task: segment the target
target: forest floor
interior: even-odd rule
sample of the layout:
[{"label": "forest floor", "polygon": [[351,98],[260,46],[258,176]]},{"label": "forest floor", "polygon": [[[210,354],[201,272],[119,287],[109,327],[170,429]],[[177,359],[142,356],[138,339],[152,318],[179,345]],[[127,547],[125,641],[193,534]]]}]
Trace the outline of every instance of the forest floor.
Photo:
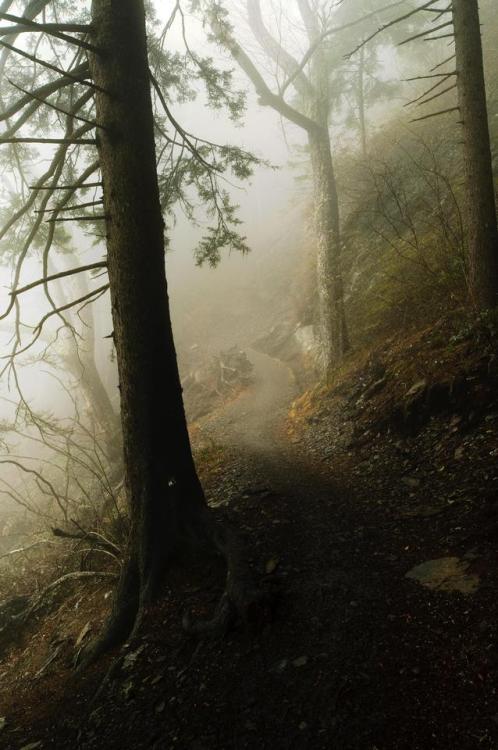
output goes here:
[{"label": "forest floor", "polygon": [[220,591],[220,571],[215,567],[168,579],[164,598],[149,614],[143,636],[125,648],[122,663],[94,699],[113,657],[76,678],[70,668],[70,651],[63,651],[36,677],[58,638],[76,637],[88,620],[95,630],[105,615],[108,586],[95,586],[84,600],[71,599],[45,626],[43,637],[32,631],[6,658],[0,672],[0,745],[7,750],[46,748],[135,748],[217,750],[318,748],[344,750],[489,750],[498,748],[498,399],[493,354],[484,359],[468,338],[444,355],[427,333],[387,346],[373,356],[357,357],[328,388],[315,389],[291,403],[298,394],[288,367],[261,354],[249,353],[255,364],[256,382],[235,401],[199,424],[193,432],[208,496],[247,537],[255,569],[278,600],[274,621],[259,632],[237,629],[223,639],[197,640],[182,633],[181,614],[187,607],[202,615],[212,611]]}]

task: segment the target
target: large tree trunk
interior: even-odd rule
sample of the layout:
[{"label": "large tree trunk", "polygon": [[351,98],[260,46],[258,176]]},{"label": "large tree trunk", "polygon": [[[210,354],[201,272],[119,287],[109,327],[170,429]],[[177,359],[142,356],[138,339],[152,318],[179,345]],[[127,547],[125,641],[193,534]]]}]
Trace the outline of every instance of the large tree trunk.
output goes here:
[{"label": "large tree trunk", "polygon": [[113,322],[120,386],[125,475],[131,518],[131,530],[127,564],[118,587],[113,616],[102,648],[127,637],[143,607],[153,596],[165,565],[179,551],[182,529],[193,524],[205,507],[205,500],[192,457],[184,411],[170,318],[165,270],[163,225],[157,180],[153,120],[148,67],[143,0],[92,0],[93,41],[102,52],[91,59],[93,80],[100,87],[96,93],[96,117],[100,125],[98,145],[104,189],[108,264]]},{"label": "large tree trunk", "polygon": [[467,221],[469,264],[469,286],[472,304],[481,311],[498,305],[498,234],[486,99],[478,4],[477,0],[453,0],[453,14],[459,103],[463,128],[468,217]]},{"label": "large tree trunk", "polygon": [[212,519],[195,469],[188,434],[171,325],[165,272],[164,229],[159,197],[143,0],[92,0],[93,43],[102,51],[91,58],[91,71],[96,86],[96,116],[99,126],[98,146],[104,190],[108,268],[113,322],[120,386],[125,475],[131,522],[126,562],[120,578],[110,622],[101,639],[89,651],[83,661],[91,660],[104,650],[126,639],[140,623],[145,606],[151,601],[168,566],[188,553],[190,548],[220,553],[227,561],[226,589],[212,622],[184,625],[193,631],[226,627],[236,617],[259,618],[268,605],[252,579],[248,560],[231,533]]}]

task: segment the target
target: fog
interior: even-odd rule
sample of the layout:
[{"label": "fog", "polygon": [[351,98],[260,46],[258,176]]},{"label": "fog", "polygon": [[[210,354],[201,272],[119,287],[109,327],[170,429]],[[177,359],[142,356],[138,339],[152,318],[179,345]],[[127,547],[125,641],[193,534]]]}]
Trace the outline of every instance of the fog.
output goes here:
[{"label": "fog", "polygon": [[[207,451],[238,449],[245,457],[278,452],[296,403],[310,403],[352,368],[376,360],[376,351],[407,331],[430,326],[447,308],[469,305],[469,268],[465,213],[467,204],[453,55],[454,40],[436,32],[445,9],[432,8],[421,18],[416,1],[357,0],[299,2],[226,0],[221,9],[209,2],[178,3],[146,2],[159,189],[165,225],[167,282],[175,345],[194,454],[201,468]],[[103,206],[96,147],[100,133],[90,93],[100,90],[86,70],[77,74],[80,57],[50,25],[36,46],[31,35],[17,25],[1,34],[18,45],[13,52],[7,44],[0,55],[2,124],[0,204],[1,234],[0,404],[0,556],[31,540],[52,545],[51,530],[108,535],[122,550],[127,521],[120,421],[120,390],[107,274],[105,236],[114,230]],[[481,6],[493,159],[497,140],[496,31],[492,0]],[[79,35],[91,3],[81,0],[73,4],[54,2],[42,18],[49,25],[61,14]],[[71,84],[51,90],[51,76],[71,69]],[[21,14],[32,4],[13,0],[10,11]],[[78,181],[83,173],[91,187],[82,190]],[[80,55],[93,49],[80,40]],[[155,341],[159,361],[164,341]],[[2,568],[10,581],[9,557]],[[26,94],[40,84],[42,94]]]},{"label": "fog", "polygon": [[[189,102],[172,94],[171,106],[177,121],[193,136],[247,150],[267,163],[256,166],[248,182],[229,177],[220,180],[238,209],[241,231],[251,251],[245,254],[223,250],[217,268],[196,264],[194,249],[211,221],[193,191],[194,221],[176,204],[167,219],[169,244],[166,265],[176,346],[183,380],[229,347],[252,348],[276,327],[298,330],[308,354],[316,344],[316,311],[300,295],[308,298],[314,287],[312,186],[305,132],[269,106],[262,106],[251,82],[227,52],[208,39],[208,29],[197,14],[185,13],[183,20],[177,15],[166,37],[166,48],[183,56],[187,42],[194,55],[212,58],[216,67],[233,70],[232,88],[245,91],[246,108],[236,124],[230,121],[225,108],[212,109],[201,82],[195,82],[195,97]],[[81,372],[85,371],[85,350],[94,359],[114,410],[119,411],[118,379],[113,346],[108,292],[78,317],[71,309],[65,316],[50,316],[37,343],[5,366],[1,383],[3,433],[6,453],[22,457],[32,469],[51,459],[51,450],[43,442],[43,421],[69,426],[76,418],[91,431],[101,432],[103,425],[95,425],[90,404],[80,398],[77,371],[68,371],[64,352],[68,347],[82,347]],[[386,123],[403,116],[403,105],[412,94],[400,80],[408,74],[417,75],[441,53],[442,42],[421,59],[419,53],[399,49],[387,38],[376,45],[373,64],[379,95],[366,104],[370,141]],[[52,249],[49,273],[102,260],[106,250],[93,231],[68,223],[59,246]],[[337,97],[330,114],[330,133],[339,170],[345,160],[353,164],[359,149],[356,106],[352,92]],[[297,7],[285,8],[272,0],[265,0],[262,13],[270,31],[296,59],[301,59],[309,44]],[[285,69],[268,57],[250,29],[243,3],[234,0],[226,5],[238,40],[252,58],[270,87],[281,86],[286,77]],[[37,331],[38,322],[50,311],[42,286],[21,296],[18,308],[2,321],[2,349],[8,352],[14,334],[13,317],[17,310],[21,320],[22,348]],[[3,169],[3,199],[27,190],[23,182],[33,182],[45,170],[53,152],[50,146],[40,146],[38,159],[29,165],[22,179],[7,163]],[[357,2],[353,13],[338,4],[324,2],[322,10],[330,28],[361,17],[383,4]],[[7,236],[1,279],[6,304],[22,234]],[[357,62],[344,59],[351,37],[345,42],[335,37],[327,48],[336,66],[333,75],[347,78]],[[39,249],[23,262],[17,288],[43,276]],[[79,294],[75,277],[51,285],[56,306]],[[18,499],[24,495],[28,477],[12,465],[4,465],[5,480],[16,489]],[[157,26],[166,23],[172,11],[168,3],[156,3]],[[383,16],[375,16],[359,27],[362,35],[374,31]],[[13,493],[6,485],[1,507],[11,510]],[[299,108],[299,91],[289,87],[287,101]],[[341,198],[343,214],[346,219],[348,199]],[[73,334],[64,329],[63,322],[73,325]],[[293,368],[297,354],[289,354]],[[308,376],[294,372],[304,382]],[[400,118],[400,130],[408,125]],[[391,96],[389,85],[397,85]]]}]

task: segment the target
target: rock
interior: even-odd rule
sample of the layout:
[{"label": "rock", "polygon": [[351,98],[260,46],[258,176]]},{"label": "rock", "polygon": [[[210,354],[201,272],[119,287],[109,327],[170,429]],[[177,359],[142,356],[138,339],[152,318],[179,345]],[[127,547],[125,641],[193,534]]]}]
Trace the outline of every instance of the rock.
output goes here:
[{"label": "rock", "polygon": [[423,380],[417,382],[409,389],[405,395],[405,399],[414,400],[420,396],[426,390],[427,386],[427,382],[424,378]]},{"label": "rock", "polygon": [[0,717],[0,732],[5,728],[6,724],[6,718],[4,717]]},{"label": "rock", "polygon": [[270,575],[276,571],[278,567],[279,563],[279,559],[277,558],[273,558],[269,560],[268,560],[265,566],[265,571],[267,575]]},{"label": "rock", "polygon": [[287,659],[282,659],[269,670],[270,672],[274,672],[278,674],[280,674],[284,672],[287,667],[289,663]]},{"label": "rock", "polygon": [[86,623],[86,624],[82,629],[79,634],[75,644],[76,647],[79,647],[85,638],[91,630],[91,625],[90,621]]},{"label": "rock", "polygon": [[383,389],[386,384],[387,380],[386,375],[377,380],[368,387],[363,395],[363,400],[367,401],[371,399],[375,395]]},{"label": "rock", "polygon": [[460,460],[464,457],[465,450],[463,446],[460,446],[456,448],[454,452],[454,456],[455,460]]},{"label": "rock", "polygon": [[304,655],[302,656],[297,658],[292,661],[292,665],[295,667],[300,667],[305,666],[308,662],[308,657]]},{"label": "rock", "polygon": [[463,560],[457,557],[446,557],[427,561],[416,566],[406,573],[405,577],[416,580],[425,587],[434,590],[450,592],[460,592],[464,594],[472,594],[478,589],[480,581],[479,576],[467,572],[470,566],[470,561]]},{"label": "rock", "polygon": [[406,476],[401,478],[401,482],[407,486],[408,487],[413,488],[417,488],[421,485],[420,479],[413,477]]}]

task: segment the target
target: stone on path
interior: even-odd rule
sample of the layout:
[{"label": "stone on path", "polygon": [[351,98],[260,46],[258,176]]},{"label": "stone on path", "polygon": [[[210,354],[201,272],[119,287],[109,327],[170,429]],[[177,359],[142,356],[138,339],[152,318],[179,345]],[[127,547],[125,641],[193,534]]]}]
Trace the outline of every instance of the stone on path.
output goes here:
[{"label": "stone on path", "polygon": [[429,589],[450,592],[460,592],[464,594],[472,594],[478,589],[480,581],[479,576],[473,573],[468,572],[471,562],[455,557],[446,557],[427,561],[414,567],[407,573],[405,577],[416,580],[422,585]]}]

